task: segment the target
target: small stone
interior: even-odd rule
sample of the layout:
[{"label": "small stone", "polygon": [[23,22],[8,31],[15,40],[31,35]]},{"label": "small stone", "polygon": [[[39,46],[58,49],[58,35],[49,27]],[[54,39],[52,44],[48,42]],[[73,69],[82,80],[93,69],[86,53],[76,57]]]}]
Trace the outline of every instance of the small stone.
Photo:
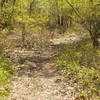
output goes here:
[{"label": "small stone", "polygon": [[36,68],[37,67],[35,63],[33,62],[29,62],[31,61],[26,60],[24,64],[29,66],[30,67]]},{"label": "small stone", "polygon": [[56,78],[55,83],[59,83],[63,80],[60,79],[57,79]]}]

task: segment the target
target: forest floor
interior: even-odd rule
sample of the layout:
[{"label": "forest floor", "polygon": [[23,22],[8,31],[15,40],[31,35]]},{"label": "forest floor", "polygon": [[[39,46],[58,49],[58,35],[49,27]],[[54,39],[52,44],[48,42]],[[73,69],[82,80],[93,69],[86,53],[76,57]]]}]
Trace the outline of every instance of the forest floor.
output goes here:
[{"label": "forest floor", "polygon": [[13,60],[13,65],[15,70],[15,74],[12,79],[12,90],[10,91],[10,95],[8,96],[8,100],[75,100],[75,94],[76,96],[75,90],[72,85],[67,83],[67,79],[62,76],[62,75],[58,73],[56,69],[53,68],[54,64],[52,60],[58,53],[60,49],[59,48],[61,44],[69,44],[74,42],[80,40],[80,37],[78,36],[73,36],[66,38],[63,36],[58,39],[54,39],[50,41],[54,44],[46,47],[35,48],[32,50],[21,50],[17,49],[12,51],[11,57]]}]

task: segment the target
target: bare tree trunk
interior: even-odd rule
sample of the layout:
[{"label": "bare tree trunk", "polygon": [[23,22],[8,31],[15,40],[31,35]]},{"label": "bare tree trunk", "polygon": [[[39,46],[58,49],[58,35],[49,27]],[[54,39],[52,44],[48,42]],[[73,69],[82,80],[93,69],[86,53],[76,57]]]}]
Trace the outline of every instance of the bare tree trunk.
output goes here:
[{"label": "bare tree trunk", "polygon": [[97,39],[97,38],[94,37],[93,39],[93,43],[94,47],[98,48],[99,47],[99,43]]},{"label": "bare tree trunk", "polygon": [[22,48],[25,48],[26,47],[25,42],[25,25],[22,25]]},{"label": "bare tree trunk", "polygon": [[96,33],[94,33],[90,32],[91,39],[94,47],[97,48],[99,48],[99,43],[98,39],[96,35]]}]

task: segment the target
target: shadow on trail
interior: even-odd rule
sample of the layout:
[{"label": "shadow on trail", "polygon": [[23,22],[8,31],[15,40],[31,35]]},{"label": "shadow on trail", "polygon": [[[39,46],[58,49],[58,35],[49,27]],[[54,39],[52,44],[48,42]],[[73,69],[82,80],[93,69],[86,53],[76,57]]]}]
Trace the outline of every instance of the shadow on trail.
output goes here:
[{"label": "shadow on trail", "polygon": [[17,60],[13,62],[16,62],[17,65],[15,71],[16,69],[16,73],[18,77],[20,77],[24,75],[27,75],[29,77],[46,77],[44,78],[54,77],[56,74],[57,73],[56,70],[54,70],[51,68],[52,66],[50,62],[57,56],[59,51],[59,47],[57,46],[49,46],[51,47],[47,47],[39,49],[34,51],[34,49],[30,54],[27,52],[31,52],[30,51],[19,53],[18,52],[15,54],[19,54],[16,56],[18,57],[14,59]]}]

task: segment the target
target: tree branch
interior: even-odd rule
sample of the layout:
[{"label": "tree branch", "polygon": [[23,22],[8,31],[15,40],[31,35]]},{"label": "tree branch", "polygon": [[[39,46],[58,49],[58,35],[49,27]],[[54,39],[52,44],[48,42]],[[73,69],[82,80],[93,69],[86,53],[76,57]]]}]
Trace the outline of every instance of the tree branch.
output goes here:
[{"label": "tree branch", "polygon": [[73,9],[76,14],[80,19],[84,20],[84,18],[80,15],[79,11],[77,11],[71,3],[67,0],[66,1],[66,3]]}]

